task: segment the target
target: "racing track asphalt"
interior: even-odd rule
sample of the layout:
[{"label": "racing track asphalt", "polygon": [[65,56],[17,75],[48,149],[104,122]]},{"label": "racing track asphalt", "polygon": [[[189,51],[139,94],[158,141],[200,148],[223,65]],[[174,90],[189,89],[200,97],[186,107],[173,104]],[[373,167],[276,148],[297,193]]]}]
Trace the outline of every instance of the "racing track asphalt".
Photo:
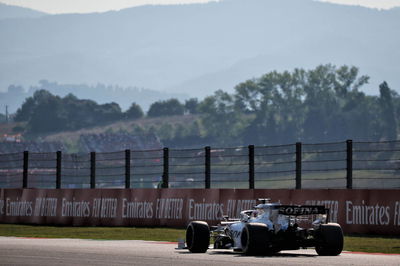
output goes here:
[{"label": "racing track asphalt", "polygon": [[340,256],[330,257],[317,256],[314,250],[285,251],[273,256],[246,256],[230,251],[216,250],[210,249],[206,254],[192,254],[188,250],[177,249],[177,243],[128,240],[117,241],[106,240],[54,239],[0,237],[0,265],[83,265],[87,266],[94,265],[156,265],[160,266],[169,265],[237,265],[358,265],[400,265],[400,255],[361,254],[344,252]]}]

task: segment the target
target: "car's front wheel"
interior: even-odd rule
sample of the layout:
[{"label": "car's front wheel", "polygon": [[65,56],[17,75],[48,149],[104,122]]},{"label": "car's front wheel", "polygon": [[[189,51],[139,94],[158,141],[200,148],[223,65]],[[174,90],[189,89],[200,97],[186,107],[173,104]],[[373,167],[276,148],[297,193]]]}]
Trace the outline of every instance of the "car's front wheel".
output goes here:
[{"label": "car's front wheel", "polygon": [[207,223],[202,221],[194,221],[190,223],[189,224],[186,231],[186,243],[189,250],[193,253],[205,253],[207,250],[209,246],[210,240],[210,232],[209,227]]},{"label": "car's front wheel", "polygon": [[243,229],[241,234],[241,238],[242,250],[246,255],[263,255],[268,252],[269,242],[269,235],[268,228],[265,224],[261,223],[247,223]]}]

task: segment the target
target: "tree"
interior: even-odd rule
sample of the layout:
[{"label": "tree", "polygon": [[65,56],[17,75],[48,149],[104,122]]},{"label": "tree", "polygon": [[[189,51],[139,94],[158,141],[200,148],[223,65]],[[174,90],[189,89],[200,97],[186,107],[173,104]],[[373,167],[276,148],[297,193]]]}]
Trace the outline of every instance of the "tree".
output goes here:
[{"label": "tree", "polygon": [[98,116],[98,121],[103,122],[107,122],[114,121],[118,120],[122,118],[122,112],[120,107],[117,103],[113,102],[112,103],[108,103],[100,105],[97,106],[96,111],[96,112]]},{"label": "tree", "polygon": [[32,97],[27,98],[22,106],[17,110],[16,117],[16,121],[27,121],[28,132],[36,134],[67,130],[74,130],[99,124],[118,120],[122,118],[122,114],[121,109],[117,103],[108,103],[100,105],[93,101],[89,100],[81,100],[72,94],[69,94],[63,98],[54,95],[45,90],[37,90]]},{"label": "tree", "polygon": [[[336,141],[351,138],[356,139],[360,137],[365,138],[369,138],[368,134],[373,132],[367,129],[372,121],[369,110],[361,111],[361,107],[365,105],[368,98],[357,90],[369,81],[369,76],[358,76],[358,68],[345,66],[338,68],[332,65],[320,65],[316,69],[308,71],[306,77],[304,85],[306,96],[304,103],[307,111],[305,121],[303,126],[304,130],[304,139],[310,141],[317,142]],[[359,125],[362,120],[365,125]],[[361,128],[364,132],[359,132]],[[353,119],[357,117],[356,121]]]},{"label": "tree", "polygon": [[380,90],[380,94],[379,101],[381,111],[382,121],[382,126],[383,136],[388,140],[397,140],[397,123],[395,113],[395,109],[392,98],[393,98],[394,94],[391,90],[385,81],[379,86]]},{"label": "tree", "polygon": [[215,95],[207,97],[200,103],[199,108],[200,111],[203,115],[201,120],[203,125],[206,130],[208,136],[213,138],[222,144],[226,145],[231,143],[234,137],[238,135],[238,126],[241,120],[239,117],[241,115],[235,111],[235,106],[233,96],[221,90],[217,90],[214,94]]},{"label": "tree", "polygon": [[243,142],[248,143],[250,139],[255,144],[271,144],[298,140],[301,133],[301,126],[304,119],[304,112],[302,104],[302,98],[304,95],[304,91],[300,84],[305,71],[296,70],[292,73],[286,72],[280,73],[275,71],[265,74],[260,78],[247,81],[239,85],[235,89],[235,101],[236,109],[245,114],[251,114],[250,122],[243,132]]},{"label": "tree", "polygon": [[173,98],[165,101],[158,101],[154,103],[151,105],[147,114],[150,117],[160,117],[164,116],[183,115],[184,113],[184,106],[177,99]]},{"label": "tree", "polygon": [[186,100],[184,106],[185,112],[191,114],[197,114],[198,112],[198,107],[199,103],[197,98],[193,98]]},{"label": "tree", "polygon": [[305,97],[304,104],[306,109],[304,125],[303,124],[304,134],[304,139],[310,142],[326,142],[331,136],[330,128],[331,124],[335,125],[338,121],[333,121],[340,109],[339,102],[334,89],[335,87],[335,67],[331,65],[320,65],[316,69],[307,71],[304,82]]},{"label": "tree", "polygon": [[34,101],[32,97],[26,98],[23,104],[16,112],[14,120],[18,122],[27,121],[28,121],[30,117],[35,106]]},{"label": "tree", "polygon": [[136,103],[132,103],[128,110],[125,113],[125,117],[128,119],[138,119],[143,117],[144,115],[144,114],[141,107],[137,104]]},{"label": "tree", "polygon": [[19,122],[22,121],[28,121],[31,117],[34,112],[35,108],[40,105],[47,101],[48,98],[54,97],[52,94],[45,90],[39,90],[34,93],[32,97],[27,97],[21,107],[17,110],[15,117],[15,121]]},{"label": "tree", "polygon": [[36,97],[39,101],[36,105],[29,119],[28,123],[28,127],[29,131],[36,134],[52,132],[63,130],[67,118],[66,114],[63,109],[62,102],[61,98],[57,96],[51,94],[46,91],[40,91]]}]

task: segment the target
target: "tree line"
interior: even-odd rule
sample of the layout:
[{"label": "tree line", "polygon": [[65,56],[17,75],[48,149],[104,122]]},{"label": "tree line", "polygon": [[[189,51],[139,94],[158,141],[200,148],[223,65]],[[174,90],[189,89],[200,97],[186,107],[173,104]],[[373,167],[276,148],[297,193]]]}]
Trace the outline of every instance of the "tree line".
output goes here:
[{"label": "tree line", "polygon": [[[145,115],[140,105],[133,102],[127,110],[123,112],[118,104],[114,102],[103,104],[99,104],[93,100],[79,99],[74,94],[69,94],[64,97],[57,96],[46,90],[41,89],[34,92],[33,96],[27,98],[15,114],[14,121],[19,122],[27,122],[26,133],[35,135],[40,134],[45,134],[69,130],[76,130],[88,127],[103,125],[121,120],[132,120],[141,118]],[[182,115],[185,113],[193,113],[192,102],[197,103],[196,99],[188,99],[184,105],[177,99],[173,98],[171,99],[154,102],[147,113],[147,117],[152,117]]]},{"label": "tree line", "polygon": [[211,134],[220,142],[228,144],[236,143],[239,138],[243,144],[250,142],[256,144],[271,144],[292,143],[298,141],[311,142],[320,142],[339,141],[347,139],[364,140],[397,140],[398,124],[397,118],[400,114],[400,96],[384,82],[379,86],[379,96],[369,96],[359,90],[370,80],[368,76],[360,76],[358,68],[345,66],[338,67],[331,65],[321,65],[312,70],[296,69],[292,72],[285,71],[281,73],[274,71],[266,74],[259,78],[243,82],[235,87],[235,93],[231,94],[222,91],[218,91],[212,96],[205,98],[200,107],[204,115],[202,121]]},{"label": "tree line", "polygon": [[[397,140],[399,127],[398,120],[400,113],[400,96],[384,81],[380,86],[378,95],[367,95],[360,90],[368,83],[369,77],[364,75],[360,76],[358,68],[346,66],[321,65],[311,70],[298,69],[282,72],[272,71],[258,78],[245,81],[236,86],[231,94],[220,90],[200,101],[194,98],[181,103],[178,99],[172,99],[154,102],[147,112],[146,117],[181,116],[187,114],[197,114],[196,118],[190,123],[179,123],[179,117],[176,123],[160,123],[145,127],[138,125],[131,130],[136,133],[149,132],[156,133],[166,145],[183,147],[201,145],[205,143],[212,145],[268,145],[290,143],[301,141],[310,143],[315,142],[341,141],[346,139],[363,140]],[[64,97],[56,96],[45,90],[38,90],[32,97],[28,97],[15,114],[15,121],[27,121],[27,133],[38,134],[77,129],[110,123],[118,120],[143,118],[145,114],[138,104],[132,103],[129,109],[123,112],[117,103],[98,104],[91,100],[82,100],[71,94]]]},{"label": "tree line", "polygon": [[81,99],[90,99],[99,103],[118,102],[121,108],[125,110],[131,105],[132,101],[131,99],[140,99],[141,107],[148,109],[152,103],[159,99],[166,100],[172,98],[184,99],[185,95],[181,94],[162,92],[144,88],[133,87],[107,86],[103,84],[90,85],[84,84],[60,84],[56,82],[52,82],[47,80],[40,80],[37,85],[30,86],[29,89],[19,85],[11,85],[3,92],[0,91],[0,105],[3,111],[3,106],[8,106],[10,112],[13,113],[20,107],[26,98],[33,96],[34,92],[40,90],[45,90],[53,94],[58,95],[63,97],[71,93]]}]

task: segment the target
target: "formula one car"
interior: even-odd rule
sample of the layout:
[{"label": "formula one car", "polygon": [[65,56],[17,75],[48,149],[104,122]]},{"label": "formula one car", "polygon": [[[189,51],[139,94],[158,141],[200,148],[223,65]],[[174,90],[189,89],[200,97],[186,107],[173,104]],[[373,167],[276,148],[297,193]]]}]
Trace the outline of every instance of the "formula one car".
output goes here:
[{"label": "formula one car", "polygon": [[[205,221],[193,221],[189,223],[186,232],[186,245],[190,252],[195,253],[205,253],[209,247],[211,238],[214,244],[214,249],[229,249],[249,255],[268,255],[276,253],[282,250],[296,250],[302,248],[314,247],[318,255],[327,256],[334,256],[338,255],[342,252],[343,244],[343,233],[339,224],[335,223],[327,223],[329,216],[329,210],[322,206],[300,205],[282,205],[279,203],[270,203],[268,199],[258,199],[262,202],[256,206],[254,210],[245,210],[240,213],[240,219],[231,219],[227,217],[217,226],[210,227]],[[308,224],[307,228],[300,227],[306,225]]]}]

